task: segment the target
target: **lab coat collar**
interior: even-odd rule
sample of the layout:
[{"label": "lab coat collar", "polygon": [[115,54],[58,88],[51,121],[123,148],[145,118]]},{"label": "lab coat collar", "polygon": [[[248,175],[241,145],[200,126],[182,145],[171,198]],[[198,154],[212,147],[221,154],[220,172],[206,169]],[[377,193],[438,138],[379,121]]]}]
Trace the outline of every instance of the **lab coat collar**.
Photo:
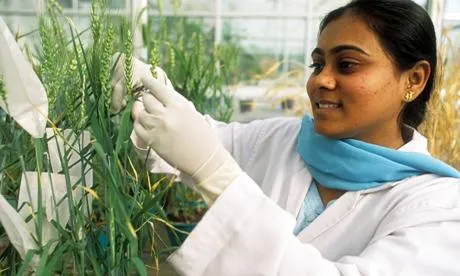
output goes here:
[{"label": "lab coat collar", "polygon": [[[377,187],[359,191],[350,191],[345,193],[338,199],[319,216],[313,223],[298,234],[299,239],[306,242],[311,241],[338,223],[354,210],[359,200],[363,195],[382,191],[393,187],[409,179],[405,179],[399,181],[386,183]],[[413,136],[411,140],[400,148],[397,150],[409,152],[416,152],[429,155],[427,148],[427,139],[417,131],[413,129]],[[305,168],[293,177],[303,177],[308,184],[305,190],[305,183],[303,186],[292,190],[295,191],[304,192],[299,196],[293,196],[293,201],[286,207],[291,207],[287,209],[291,214],[295,210],[295,216],[298,212],[302,201],[306,194],[311,183],[311,176]],[[304,162],[300,157],[298,162]],[[294,182],[298,184],[302,182]],[[298,208],[293,209],[294,206]]]},{"label": "lab coat collar", "polygon": [[431,155],[428,151],[428,143],[426,138],[416,130],[412,128],[411,129],[413,132],[413,136],[411,140],[398,149],[398,151],[411,152],[415,152],[427,155]]}]

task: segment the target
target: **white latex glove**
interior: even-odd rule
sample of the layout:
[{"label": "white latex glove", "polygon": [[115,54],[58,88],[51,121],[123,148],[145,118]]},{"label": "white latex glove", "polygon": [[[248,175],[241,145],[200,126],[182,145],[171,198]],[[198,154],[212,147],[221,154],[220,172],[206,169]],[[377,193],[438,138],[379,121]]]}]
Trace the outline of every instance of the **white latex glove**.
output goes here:
[{"label": "white latex glove", "polygon": [[160,173],[169,174],[174,176],[174,182],[182,181],[183,176],[182,176],[180,171],[176,169],[164,160],[140,138],[138,136],[134,130],[133,130],[130,137],[133,144],[135,148],[135,150],[139,157],[142,162],[145,162],[146,168],[152,173]]},{"label": "white latex glove", "polygon": [[[130,137],[135,149],[141,160],[145,161],[148,170],[154,173],[164,173],[171,174],[176,176],[175,180],[180,182],[181,178],[179,176],[180,172],[158,156],[153,150],[149,149],[148,145],[138,137],[133,130]],[[122,53],[115,53],[112,57],[112,64],[116,63],[112,80],[112,97],[110,109],[112,113],[118,113],[127,105],[127,96],[124,78],[124,73],[125,55]],[[141,77],[152,77],[151,65],[144,63],[133,56],[133,88],[142,85],[140,81]],[[163,84],[173,89],[171,82],[162,68],[156,67],[155,71],[157,79]],[[133,105],[131,114],[134,121],[138,116],[139,112],[144,109],[142,97],[139,97]]]},{"label": "white latex glove", "polygon": [[134,129],[137,135],[166,161],[170,164],[193,178],[208,204],[212,203],[228,185],[232,183],[243,171],[222,144],[219,138],[205,119],[186,98],[172,89],[167,87],[152,77],[142,78],[142,83],[151,93],[143,96],[145,110],[141,111],[134,125]]},{"label": "white latex glove", "polygon": [[[112,91],[111,104],[110,109],[112,113],[116,113],[120,112],[122,108],[126,106],[127,102],[127,93],[124,80],[124,73],[125,55],[122,53],[115,53],[112,57],[112,65],[116,63],[111,83],[112,87]],[[152,76],[151,69],[151,65],[144,63],[137,58],[133,57],[133,76],[132,74],[133,88],[141,85],[140,79],[144,77],[148,77]],[[173,87],[165,72],[159,67],[155,68],[156,77],[159,81],[169,87]],[[137,117],[138,112],[142,109],[142,103],[136,102],[133,107],[133,111],[132,112],[133,118]]]}]

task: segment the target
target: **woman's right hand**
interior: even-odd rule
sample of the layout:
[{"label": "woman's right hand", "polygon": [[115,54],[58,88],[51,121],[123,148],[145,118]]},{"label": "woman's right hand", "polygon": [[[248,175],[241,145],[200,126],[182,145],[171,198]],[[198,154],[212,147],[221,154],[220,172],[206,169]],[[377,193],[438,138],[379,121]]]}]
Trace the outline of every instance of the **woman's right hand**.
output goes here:
[{"label": "woman's right hand", "polygon": [[[112,98],[110,107],[110,111],[115,114],[120,112],[127,105],[127,94],[124,75],[125,63],[125,55],[122,53],[115,53],[112,57],[112,64],[116,63],[112,79]],[[140,159],[144,162],[148,170],[154,173],[165,173],[179,176],[180,172],[165,161],[155,152],[140,138],[139,138],[133,130],[130,138]],[[151,66],[134,57],[133,58],[133,76],[132,74],[133,87],[137,87],[141,85],[140,81],[144,76],[152,77]],[[142,94],[147,92],[141,92],[134,104],[131,113],[133,120],[137,119],[141,111],[144,110],[144,105],[142,101]],[[173,88],[170,80],[162,68],[156,66],[155,71],[157,80],[168,87]]]}]

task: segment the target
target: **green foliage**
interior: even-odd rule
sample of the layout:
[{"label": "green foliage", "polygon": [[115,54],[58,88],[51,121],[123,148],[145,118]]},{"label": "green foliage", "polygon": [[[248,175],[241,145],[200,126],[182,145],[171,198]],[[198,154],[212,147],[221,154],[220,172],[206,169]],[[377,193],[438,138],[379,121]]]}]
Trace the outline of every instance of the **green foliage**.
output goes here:
[{"label": "green foliage", "polygon": [[[35,58],[34,67],[45,88],[49,101],[49,127],[54,129],[56,136],[34,140],[8,116],[0,116],[0,190],[12,206],[16,207],[22,172],[37,171],[48,173],[58,173],[65,176],[68,203],[69,223],[61,227],[56,221],[52,222],[59,232],[51,242],[41,242],[41,226],[44,221],[44,206],[40,206],[35,214],[36,220],[38,250],[29,252],[23,262],[12,246],[0,255],[0,270],[8,275],[14,275],[28,270],[34,256],[39,256],[40,261],[36,271],[37,275],[68,274],[87,275],[127,275],[131,273],[146,275],[146,268],[141,258],[144,251],[158,235],[150,225],[153,220],[166,221],[159,198],[165,193],[163,186],[150,184],[150,176],[133,150],[129,137],[133,127],[130,116],[132,99],[120,115],[112,115],[109,111],[111,88],[111,57],[115,51],[132,52],[132,46],[121,44],[122,37],[129,37],[125,21],[119,22],[119,17],[110,18],[104,13],[105,7],[102,1],[94,0],[91,26],[92,42],[82,43],[82,32],[77,31],[72,21],[64,16],[56,1],[48,0],[46,14],[41,15],[39,21],[40,46]],[[65,140],[66,148],[60,148],[59,155],[63,171],[52,171],[49,158],[50,152],[49,142],[58,137]],[[73,134],[77,136],[88,130],[92,139],[88,146],[82,147],[76,142],[72,142],[58,129],[71,129]],[[78,163],[81,167],[81,174],[74,183],[69,171],[77,164],[70,162],[70,153],[78,155]],[[83,191],[88,198],[83,201],[73,200],[73,191]],[[85,175],[91,169],[93,174],[93,186],[87,188]],[[4,230],[0,227],[0,238],[5,236]],[[153,255],[156,259],[161,254],[154,251]],[[120,29],[120,34],[115,34],[116,29]],[[88,205],[90,196],[93,204]]]},{"label": "green foliage", "polygon": [[[46,13],[40,15],[38,29],[40,43],[37,54],[29,54],[29,58],[45,88],[49,101],[49,116],[48,126],[54,130],[55,135],[34,140],[8,116],[0,114],[0,193],[16,208],[22,173],[28,171],[64,174],[69,223],[62,226],[56,220],[51,222],[57,230],[57,235],[47,242],[42,239],[41,227],[45,222],[45,207],[40,204],[35,214],[38,249],[29,251],[23,261],[12,246],[0,254],[0,270],[8,275],[22,274],[29,270],[29,266],[37,256],[40,261],[36,269],[37,275],[67,274],[88,275],[146,275],[146,267],[142,257],[146,250],[156,259],[170,250],[153,226],[153,222],[170,226],[167,216],[168,212],[189,221],[197,220],[204,210],[202,202],[196,193],[159,175],[150,174],[135,153],[129,139],[133,126],[130,115],[133,102],[132,94],[128,94],[128,104],[120,114],[114,115],[109,112],[111,98],[112,56],[116,51],[126,53],[125,78],[128,89],[132,90],[132,59],[133,49],[130,23],[120,16],[110,16],[106,14],[106,4],[104,0],[92,0],[91,28],[83,31],[77,30],[73,22],[64,16],[56,0],[46,0]],[[211,30],[207,30],[200,23],[182,18],[179,24],[168,18],[149,19],[150,24],[144,29],[150,64],[163,67],[177,90],[193,102],[199,111],[210,114],[220,121],[229,121],[232,114],[232,99],[225,87],[233,82],[239,48],[232,44],[214,45]],[[59,158],[63,170],[53,172],[49,143],[59,139],[65,140],[65,147],[59,148]],[[81,136],[87,130],[92,138],[88,146],[82,145],[80,139],[70,140],[70,135]],[[82,202],[74,200],[73,191],[83,191],[86,197]],[[85,174],[91,170],[93,175],[93,185],[89,188]],[[71,171],[78,164],[81,168],[81,172],[75,181]],[[70,161],[70,154],[78,155],[76,163]],[[0,238],[6,237],[5,231],[0,226]],[[90,41],[83,41],[83,35],[92,36]],[[72,134],[64,134],[63,129],[70,129]]]},{"label": "green foliage", "polygon": [[124,74],[125,85],[126,87],[127,93],[130,97],[132,95],[132,91],[133,83],[132,79],[133,77],[133,40],[132,35],[130,30],[128,28],[127,34],[127,38],[125,42],[125,46],[124,51],[125,55]]},{"label": "green foliage", "polygon": [[7,99],[6,92],[4,86],[4,82],[2,77],[0,74],[0,98],[5,104],[6,108],[8,108],[7,103]]},{"label": "green foliage", "polygon": [[149,63],[162,67],[171,79],[175,89],[195,104],[198,111],[209,114],[218,120],[228,122],[233,112],[232,99],[227,87],[234,82],[234,73],[238,65],[238,56],[240,49],[236,44],[228,43],[214,46],[213,30],[207,30],[203,22],[197,21],[182,17],[162,17],[158,18],[149,18],[149,22],[144,31],[144,39],[149,48]]},{"label": "green foliage", "polygon": [[[149,18],[149,23],[144,30],[144,40],[148,46],[149,61],[153,68],[158,65],[164,69],[176,90],[190,100],[201,113],[208,114],[220,121],[226,122],[230,121],[233,111],[233,100],[228,90],[228,86],[234,82],[235,71],[238,65],[238,56],[240,49],[236,44],[226,43],[219,45],[214,45],[213,29],[206,29],[204,22],[181,17],[161,17],[157,18]],[[177,183],[168,186],[167,191],[163,199],[166,213],[171,220],[189,223],[193,223],[199,221],[206,210],[206,205],[200,194],[182,183]]]}]

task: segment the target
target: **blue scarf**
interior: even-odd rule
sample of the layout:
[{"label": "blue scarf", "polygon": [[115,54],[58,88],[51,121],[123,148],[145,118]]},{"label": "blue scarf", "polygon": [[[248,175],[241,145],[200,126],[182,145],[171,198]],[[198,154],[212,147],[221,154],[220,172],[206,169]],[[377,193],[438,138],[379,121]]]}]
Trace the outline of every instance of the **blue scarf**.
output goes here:
[{"label": "blue scarf", "polygon": [[320,135],[314,130],[313,119],[307,114],[303,118],[296,149],[304,161],[313,178],[327,188],[354,191],[376,187],[388,182],[398,181],[413,176],[425,174],[435,174],[440,176],[460,178],[460,173],[452,167],[428,155],[414,152],[404,152],[351,139],[335,140]]}]

